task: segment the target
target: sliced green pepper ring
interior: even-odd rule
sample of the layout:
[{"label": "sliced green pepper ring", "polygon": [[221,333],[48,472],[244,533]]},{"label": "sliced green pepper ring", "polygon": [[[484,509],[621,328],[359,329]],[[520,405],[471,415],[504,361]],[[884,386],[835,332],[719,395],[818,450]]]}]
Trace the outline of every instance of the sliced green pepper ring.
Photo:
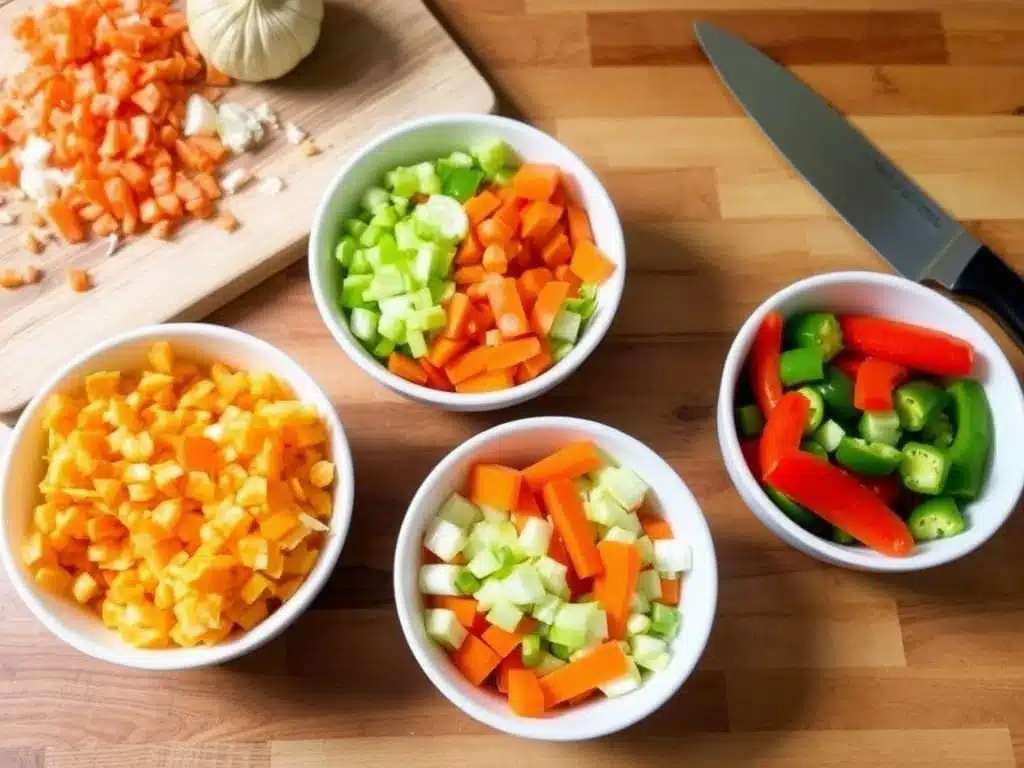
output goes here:
[{"label": "sliced green pepper ring", "polygon": [[858,474],[868,476],[884,476],[892,473],[900,466],[903,456],[901,451],[891,446],[880,443],[870,443],[862,439],[847,436],[842,439],[835,454],[837,462],[844,467]]},{"label": "sliced green pepper ring", "polygon": [[933,446],[921,443],[909,442],[903,448],[903,459],[900,465],[900,472],[903,483],[907,488],[918,493],[932,495],[942,493],[950,468],[950,463],[945,452]]},{"label": "sliced green pepper ring", "polygon": [[940,496],[923,502],[913,510],[907,520],[908,528],[916,541],[930,541],[956,535],[963,532],[966,528],[966,523],[954,499],[947,496]]}]

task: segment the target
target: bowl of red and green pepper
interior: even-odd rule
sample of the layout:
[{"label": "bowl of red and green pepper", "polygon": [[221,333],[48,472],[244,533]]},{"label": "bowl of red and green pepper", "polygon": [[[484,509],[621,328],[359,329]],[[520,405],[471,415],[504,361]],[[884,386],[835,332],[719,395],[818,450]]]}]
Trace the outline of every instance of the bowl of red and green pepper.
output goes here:
[{"label": "bowl of red and green pepper", "polygon": [[987,540],[1011,514],[1024,488],[1019,445],[1024,429],[1024,400],[1016,375],[995,341],[971,316],[941,294],[896,276],[849,272],[819,276],[796,283],[768,299],[745,323],[732,345],[725,366],[717,413],[719,435],[727,470],[747,504],[774,533],[800,550],[831,563],[869,570],[902,571],[927,568],[959,558]]}]

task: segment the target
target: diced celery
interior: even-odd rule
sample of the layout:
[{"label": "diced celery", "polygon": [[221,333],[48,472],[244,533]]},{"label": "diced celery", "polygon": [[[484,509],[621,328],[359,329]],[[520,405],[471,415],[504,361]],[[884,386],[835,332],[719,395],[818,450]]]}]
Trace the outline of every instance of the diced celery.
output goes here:
[{"label": "diced celery", "polygon": [[512,602],[518,605],[529,605],[535,603],[544,597],[545,593],[544,587],[536,568],[527,564],[519,564],[503,582],[503,589],[507,598]]},{"label": "diced celery", "polygon": [[423,243],[416,234],[414,223],[407,218],[396,223],[393,232],[398,248],[403,251],[414,251]]},{"label": "diced celery", "polygon": [[414,277],[420,285],[426,285],[430,279],[433,272],[434,258],[435,257],[433,244],[427,244],[420,247],[416,252],[413,262],[412,273]]},{"label": "diced celery", "polygon": [[688,544],[677,539],[654,541],[654,548],[655,566],[658,571],[677,573],[689,571],[692,566],[692,550]]},{"label": "diced celery", "polygon": [[397,211],[389,205],[384,205],[377,210],[370,222],[370,226],[376,226],[384,230],[388,231],[392,230],[399,220],[399,215]]},{"label": "diced celery", "polygon": [[597,484],[606,488],[617,501],[628,510],[633,510],[639,508],[648,489],[647,484],[631,469],[624,467],[604,467],[594,474]]},{"label": "diced celery", "polygon": [[506,186],[512,183],[515,174],[515,170],[511,168],[502,168],[493,175],[493,181],[500,186]]},{"label": "diced celery", "polygon": [[402,197],[397,195],[391,195],[390,199],[391,205],[400,216],[404,216],[408,213],[410,205],[410,199],[406,197]]},{"label": "diced celery", "polygon": [[467,541],[467,535],[464,529],[451,522],[436,516],[428,525],[424,535],[424,547],[445,562],[451,562],[461,552]]},{"label": "diced celery", "polygon": [[542,556],[534,563],[546,591],[555,595],[568,596],[567,576],[568,570],[567,566],[547,556]]},{"label": "diced celery", "polygon": [[650,602],[648,598],[637,591],[634,594],[631,599],[630,610],[633,613],[647,614],[650,610]]},{"label": "diced celery", "polygon": [[356,218],[352,218],[345,221],[343,226],[346,233],[350,236],[359,239],[367,227],[366,223]]},{"label": "diced celery", "polygon": [[[585,642],[588,629],[592,614],[599,610],[597,603],[576,603],[562,605],[559,609],[552,627],[552,631],[558,629],[578,634],[580,638],[579,643],[575,645],[574,650],[582,646]],[[553,638],[552,642],[562,642]],[[563,643],[568,645],[571,643]]]},{"label": "diced celery", "polygon": [[497,571],[501,565],[496,556],[490,550],[482,550],[475,555],[469,562],[466,567],[472,574],[478,578],[483,579]]},{"label": "diced celery", "polygon": [[471,155],[461,151],[454,151],[445,159],[450,166],[460,168],[472,168],[474,164],[474,160]]},{"label": "diced celery", "polygon": [[511,603],[506,601],[500,601],[493,606],[486,616],[488,622],[510,633],[515,631],[524,614],[522,610]]},{"label": "diced celery", "polygon": [[378,187],[369,187],[363,194],[361,200],[362,208],[367,211],[375,213],[380,208],[389,204],[389,195],[387,191]]},{"label": "diced celery", "polygon": [[651,600],[660,599],[662,594],[660,577],[655,570],[643,570],[639,575],[636,587],[637,593]]},{"label": "diced celery", "polygon": [[641,673],[632,659],[628,659],[628,671],[622,676],[598,687],[607,698],[613,698],[625,695],[637,689],[642,685],[643,679]]},{"label": "diced celery", "polygon": [[419,180],[417,172],[414,168],[406,167],[399,167],[394,169],[386,174],[385,181],[390,188],[394,195],[407,198],[411,197],[418,192],[419,186]]},{"label": "diced celery", "polygon": [[602,539],[608,541],[630,543],[634,543],[637,539],[637,535],[633,532],[621,527],[616,526],[609,529]]},{"label": "diced celery", "polygon": [[540,661],[535,668],[536,672],[539,677],[543,677],[563,666],[568,662],[559,658],[552,653],[545,652],[541,657]]},{"label": "diced celery", "polygon": [[589,500],[585,503],[584,507],[587,518],[594,522],[607,527],[614,527],[626,513],[624,508],[606,487],[598,487],[593,489],[589,496]]},{"label": "diced celery", "polygon": [[414,309],[412,296],[407,294],[403,294],[382,299],[378,303],[379,309],[382,315],[403,318],[410,313]]},{"label": "diced celery", "polygon": [[427,161],[419,163],[413,169],[417,175],[418,185],[417,191],[421,194],[428,195],[438,195],[441,191],[441,181],[432,162]]},{"label": "diced celery", "polygon": [[583,647],[571,653],[570,658],[570,662],[575,662],[585,657],[594,651],[598,647],[602,644],[598,641],[589,641]]},{"label": "diced celery", "polygon": [[553,595],[547,595],[534,604],[531,614],[536,620],[545,624],[553,624],[559,609],[562,605],[564,601]]},{"label": "diced celery", "polygon": [[380,318],[379,314],[370,310],[358,307],[352,309],[349,318],[350,327],[354,336],[367,344],[374,344],[377,339],[377,324]]},{"label": "diced celery", "polygon": [[434,306],[432,295],[427,287],[423,287],[410,294],[410,298],[412,305],[412,309],[417,310],[427,310]]},{"label": "diced celery", "polygon": [[425,236],[424,232],[428,233],[433,232],[437,234],[431,240],[444,240],[450,242],[461,241],[468,232],[469,220],[460,202],[454,198],[434,193],[425,204],[418,206],[414,212],[413,216],[417,224],[417,231],[421,236]]},{"label": "diced celery", "polygon": [[340,304],[342,308],[349,309],[364,306],[363,293],[370,285],[372,281],[372,275],[349,275],[343,279],[340,300]]},{"label": "diced celery", "polygon": [[470,153],[489,178],[505,167],[510,154],[507,145],[500,139],[493,138],[476,143],[470,150]]},{"label": "diced celery", "polygon": [[542,659],[544,651],[544,643],[542,638],[537,635],[527,635],[522,639],[520,648],[523,665],[527,668],[534,668],[538,666]]},{"label": "diced celery", "polygon": [[366,247],[376,245],[383,232],[381,228],[374,225],[368,225],[359,237],[360,244]]},{"label": "diced celery", "polygon": [[377,300],[404,293],[404,284],[401,273],[397,266],[389,264],[379,267],[374,274],[371,284],[364,292],[363,296],[364,300]]},{"label": "diced celery", "polygon": [[643,531],[639,518],[635,513],[629,512],[621,516],[617,523],[618,527],[622,528],[638,537]]},{"label": "diced celery", "polygon": [[[497,551],[504,547],[516,545],[518,538],[518,532],[513,524],[509,522],[507,518],[491,521],[486,519],[475,524],[472,529],[470,535],[471,541],[478,541],[481,547]],[[481,512],[486,515],[482,507]]]},{"label": "diced celery", "polygon": [[653,543],[649,537],[645,535],[638,538],[635,542],[639,549],[640,549],[641,561],[643,565],[651,565],[654,561],[654,554]]},{"label": "diced celery", "polygon": [[551,351],[553,363],[559,362],[567,356],[573,350],[575,346],[572,342],[556,342],[551,345]]},{"label": "diced celery", "polygon": [[461,594],[468,595],[472,595],[481,588],[482,584],[480,580],[466,569],[461,570],[456,579],[456,586],[459,590]]},{"label": "diced celery", "polygon": [[335,259],[344,267],[348,267],[351,263],[353,257],[357,249],[356,240],[350,236],[344,236],[339,241],[335,249]]},{"label": "diced celery", "polygon": [[406,334],[406,342],[409,347],[411,355],[414,359],[418,359],[427,355],[428,351],[428,347],[424,335],[421,331],[407,329]]},{"label": "diced celery", "polygon": [[552,524],[543,518],[535,517],[528,517],[525,522],[519,537],[518,544],[521,551],[529,555],[540,557],[545,555],[548,550],[553,528]]},{"label": "diced celery", "polygon": [[626,630],[628,635],[646,634],[650,629],[652,623],[650,618],[646,615],[639,613],[632,613],[627,621]]},{"label": "diced celery", "polygon": [[452,493],[443,504],[437,514],[438,518],[448,521],[468,531],[481,517],[479,509],[473,504],[458,493]]},{"label": "diced celery", "polygon": [[461,594],[456,584],[457,577],[463,570],[460,566],[447,564],[432,564],[421,566],[419,574],[419,587],[422,594],[433,595],[456,596]]},{"label": "diced celery", "polygon": [[348,268],[349,275],[368,275],[372,278],[373,267],[367,258],[365,249],[357,250],[353,256]]},{"label": "diced celery", "polygon": [[393,341],[387,338],[380,338],[372,351],[373,356],[382,359],[388,358],[394,350],[395,344]]},{"label": "diced celery", "polygon": [[548,637],[553,653],[559,654],[559,646],[566,649],[567,653],[566,658],[574,651],[583,647],[586,643],[586,630],[576,630],[556,626],[552,626]]},{"label": "diced celery", "polygon": [[608,634],[607,616],[604,610],[594,610],[589,617],[587,627],[587,642],[589,643],[602,641],[608,638]]},{"label": "diced celery", "polygon": [[383,314],[378,323],[378,331],[381,336],[391,341],[395,344],[404,344],[406,339],[405,322],[400,316]]},{"label": "diced celery", "polygon": [[486,613],[497,603],[505,600],[504,590],[501,581],[490,579],[483,582],[479,590],[473,594],[473,598],[478,602],[477,611],[479,612]]},{"label": "diced celery", "polygon": [[582,322],[582,318],[580,314],[564,309],[557,314],[549,332],[549,337],[554,340],[569,342],[574,343],[577,339]]},{"label": "diced celery", "polygon": [[630,645],[635,663],[639,666],[655,672],[662,671],[667,667],[670,659],[667,644],[664,640],[647,635],[635,635],[630,640]]},{"label": "diced celery", "polygon": [[466,630],[459,622],[454,612],[447,609],[431,609],[424,612],[424,617],[427,634],[441,645],[452,650],[458,650],[468,634]]},{"label": "diced celery", "polygon": [[409,332],[416,331],[427,332],[437,330],[445,327],[447,320],[445,310],[439,306],[433,306],[428,309],[412,311],[406,318],[406,326]]},{"label": "diced celery", "polygon": [[667,638],[673,638],[678,633],[679,625],[679,612],[674,608],[663,604],[659,602],[653,602],[651,609],[651,633],[657,635]]},{"label": "diced celery", "polygon": [[489,522],[504,522],[510,520],[510,515],[509,511],[500,509],[486,505],[482,505],[480,508],[484,519]]},{"label": "diced celery", "polygon": [[395,264],[401,266],[402,262],[402,258],[399,250],[392,235],[388,233],[382,233],[378,239],[377,244],[366,249],[366,257],[372,266],[376,269],[385,264]]},{"label": "diced celery", "polygon": [[524,562],[530,558],[521,554],[510,546],[501,546],[495,553],[500,564],[499,569],[493,576],[503,579],[510,575],[517,565]]}]

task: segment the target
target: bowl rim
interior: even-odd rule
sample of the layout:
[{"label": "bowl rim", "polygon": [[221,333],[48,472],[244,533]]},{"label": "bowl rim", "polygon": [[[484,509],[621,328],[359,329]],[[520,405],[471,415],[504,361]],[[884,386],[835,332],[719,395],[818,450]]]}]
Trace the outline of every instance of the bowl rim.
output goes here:
[{"label": "bowl rim", "polygon": [[[548,741],[580,741],[606,736],[638,723],[656,711],[675,695],[692,674],[707,647],[716,615],[719,586],[717,558],[712,535],[705,515],[692,491],[675,469],[649,446],[617,428],[593,420],[559,416],[539,416],[506,422],[479,433],[459,445],[442,458],[422,482],[406,510],[396,543],[393,573],[395,604],[404,637],[419,666],[434,685],[453,705],[479,722],[513,736]],[[436,484],[442,481],[456,464],[484,447],[512,433],[527,432],[536,429],[556,429],[577,430],[588,434],[610,436],[630,446],[630,450],[645,454],[649,461],[668,471],[672,481],[672,493],[681,495],[685,504],[697,512],[692,546],[706,551],[709,589],[701,597],[710,603],[709,619],[693,647],[695,651],[680,667],[674,680],[656,696],[647,689],[646,701],[626,716],[609,718],[593,718],[586,726],[565,732],[554,731],[550,725],[560,717],[534,719],[492,712],[463,695],[449,680],[452,675],[436,664],[413,628],[418,612],[414,607],[416,593],[407,593],[402,575],[408,567],[401,557],[405,551],[420,551],[416,539],[421,535],[423,526],[413,526],[414,510],[423,506],[425,498]],[[643,697],[645,688],[634,693]]]},{"label": "bowl rim", "polygon": [[[617,210],[603,183],[582,158],[557,138],[527,123],[499,115],[455,112],[421,117],[404,122],[380,134],[353,153],[331,179],[316,208],[307,249],[307,263],[314,299],[322,321],[336,342],[359,368],[377,381],[409,398],[446,409],[491,410],[526,401],[540,395],[563,381],[591,355],[606,335],[617,314],[625,284],[627,265],[625,239]],[[603,285],[609,293],[601,299],[604,311],[594,318],[569,354],[533,380],[497,392],[475,393],[445,392],[413,383],[389,371],[386,366],[366,355],[346,324],[335,322],[332,313],[333,304],[320,277],[318,243],[329,234],[329,207],[352,169],[399,136],[439,125],[460,125],[465,124],[492,126],[506,132],[518,131],[558,146],[579,166],[573,172],[579,182],[591,188],[612,213],[610,246],[604,250],[622,255],[613,277]]]},{"label": "bowl rim", "polygon": [[[351,523],[354,498],[354,472],[350,446],[342,422],[330,399],[313,377],[289,355],[263,339],[233,328],[205,323],[169,323],[148,325],[118,334],[91,347],[70,360],[44,382],[22,413],[13,431],[1,464],[0,485],[0,516],[4,513],[3,504],[10,483],[15,454],[49,395],[67,381],[72,372],[102,353],[136,340],[166,340],[167,336],[187,336],[201,347],[203,339],[215,337],[239,346],[252,348],[293,367],[306,380],[302,383],[319,396],[328,407],[322,415],[329,426],[337,487],[332,522],[337,521],[336,532],[322,550],[314,569],[295,593],[264,621],[227,644],[190,648],[147,649],[110,647],[95,641],[68,627],[46,608],[35,589],[23,579],[13,542],[8,539],[5,523],[0,518],[0,560],[15,591],[30,611],[52,634],[88,656],[120,666],[151,671],[183,670],[223,663],[246,654],[275,638],[305,611],[330,577],[344,547]],[[282,377],[294,386],[296,376]]]},{"label": "bowl rim", "polygon": [[[736,385],[757,328],[767,314],[796,296],[807,295],[827,286],[840,285],[870,285],[890,287],[922,301],[934,304],[968,326],[991,347],[984,351],[991,370],[990,375],[1013,383],[1018,412],[1024,413],[1024,394],[1009,362],[996,341],[981,324],[960,306],[940,292],[898,275],[858,270],[846,270],[807,277],[797,281],[772,294],[751,313],[731,342],[720,380],[716,419],[720,448],[727,471],[744,502],[769,530],[785,542],[805,553],[828,563],[858,570],[878,572],[912,572],[939,566],[956,560],[979,548],[999,530],[1013,512],[1017,501],[991,518],[980,538],[937,550],[915,551],[905,558],[886,557],[869,550],[851,548],[821,538],[805,530],[781,512],[767,496],[743,457],[733,415]],[[1024,491],[1024,472],[1017,480],[1013,495],[1018,501]],[[782,535],[773,529],[773,525],[782,529]],[[945,540],[955,544],[956,537]]]}]

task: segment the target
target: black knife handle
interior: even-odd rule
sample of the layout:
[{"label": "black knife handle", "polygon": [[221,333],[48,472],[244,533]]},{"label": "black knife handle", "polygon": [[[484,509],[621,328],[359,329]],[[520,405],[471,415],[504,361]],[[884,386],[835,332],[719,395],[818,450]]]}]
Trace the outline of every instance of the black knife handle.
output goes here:
[{"label": "black knife handle", "polygon": [[954,293],[972,300],[990,311],[1014,339],[1018,346],[1024,349],[1024,280],[992,251],[983,244],[958,278],[952,289]]}]

